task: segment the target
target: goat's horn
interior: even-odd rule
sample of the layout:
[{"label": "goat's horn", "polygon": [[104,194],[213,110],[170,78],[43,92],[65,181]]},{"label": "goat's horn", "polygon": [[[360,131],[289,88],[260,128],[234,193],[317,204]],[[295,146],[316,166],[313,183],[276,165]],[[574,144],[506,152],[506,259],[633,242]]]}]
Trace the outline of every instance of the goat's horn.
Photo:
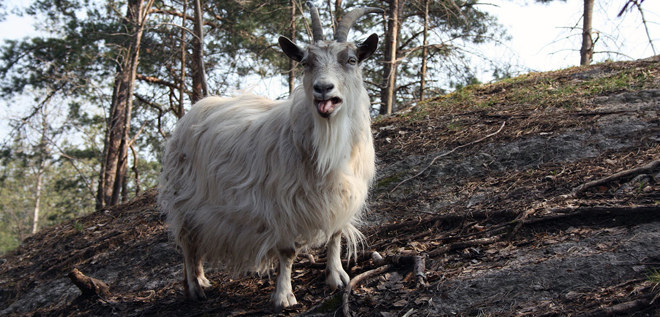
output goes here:
[{"label": "goat's horn", "polygon": [[323,35],[323,31],[319,15],[318,8],[314,6],[314,4],[310,1],[305,2],[310,9],[312,24],[313,41],[316,42],[324,40]]},{"label": "goat's horn", "polygon": [[350,29],[357,20],[357,19],[366,14],[379,12],[381,13],[385,11],[382,8],[366,7],[364,8],[358,8],[351,11],[345,14],[342,19],[340,23],[337,27],[336,32],[334,37],[337,42],[346,42],[348,33]]}]

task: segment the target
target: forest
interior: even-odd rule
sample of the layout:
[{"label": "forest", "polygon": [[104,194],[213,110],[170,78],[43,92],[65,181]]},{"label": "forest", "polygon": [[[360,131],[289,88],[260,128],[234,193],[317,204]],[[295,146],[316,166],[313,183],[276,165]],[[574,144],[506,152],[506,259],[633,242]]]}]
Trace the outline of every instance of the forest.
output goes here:
[{"label": "forest", "polygon": [[[271,78],[280,83],[277,98],[286,98],[296,84],[301,67],[284,56],[276,45],[278,35],[283,35],[303,44],[311,37],[306,4],[302,0],[271,1],[130,0],[126,1],[63,0],[58,1],[34,0],[18,11],[4,1],[0,7],[2,18],[10,13],[34,17],[38,34],[17,40],[5,40],[0,47],[0,93],[7,105],[18,104],[28,110],[18,116],[10,116],[0,146],[0,254],[14,249],[27,237],[43,228],[127,201],[156,185],[164,142],[178,120],[194,102],[207,95],[230,95],[243,88],[242,84],[252,78]],[[382,36],[377,54],[363,65],[366,87],[372,97],[372,116],[385,116],[447,92],[479,82],[476,75],[475,55],[480,66],[485,64],[496,80],[513,76],[509,65],[497,64],[473,52],[479,44],[504,42],[508,37],[505,27],[485,9],[486,4],[476,0],[424,0],[348,1],[337,0],[317,3],[326,29],[332,30],[345,10],[359,5],[383,8],[385,13],[360,19],[349,38],[359,39],[374,31]],[[579,54],[590,64],[594,41],[588,31]],[[617,10],[641,10],[643,1],[617,2]]]}]

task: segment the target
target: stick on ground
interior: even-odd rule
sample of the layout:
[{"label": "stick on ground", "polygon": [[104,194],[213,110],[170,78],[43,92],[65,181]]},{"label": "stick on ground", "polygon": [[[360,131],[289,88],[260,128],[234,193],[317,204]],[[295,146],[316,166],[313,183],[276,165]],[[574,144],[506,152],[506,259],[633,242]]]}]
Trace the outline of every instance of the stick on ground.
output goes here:
[{"label": "stick on ground", "polygon": [[108,285],[102,281],[91,277],[86,276],[75,267],[68,275],[72,282],[80,289],[82,293],[81,297],[93,297],[98,296],[104,298],[111,296]]},{"label": "stick on ground", "polygon": [[660,160],[655,160],[647,164],[636,168],[622,171],[609,176],[592,181],[586,183],[574,188],[572,191],[573,196],[577,195],[585,191],[590,188],[605,184],[612,181],[621,179],[636,175],[653,172],[656,169],[660,168]]},{"label": "stick on ground", "polygon": [[504,121],[498,130],[472,142],[458,146],[449,151],[439,155],[433,158],[429,165],[416,174],[402,181],[395,186],[390,192],[391,193],[395,191],[398,187],[407,182],[421,175],[433,165],[438,159],[448,155],[454,152],[459,149],[484,141],[484,140],[493,136],[497,134],[505,127],[506,121]]}]

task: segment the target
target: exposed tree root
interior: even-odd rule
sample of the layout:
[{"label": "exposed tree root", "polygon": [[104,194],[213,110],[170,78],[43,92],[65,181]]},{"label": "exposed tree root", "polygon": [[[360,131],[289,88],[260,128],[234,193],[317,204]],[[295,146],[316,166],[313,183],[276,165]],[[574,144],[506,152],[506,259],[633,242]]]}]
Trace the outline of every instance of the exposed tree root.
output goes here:
[{"label": "exposed tree root", "polygon": [[643,298],[622,303],[607,307],[603,307],[598,309],[593,310],[585,314],[584,316],[594,317],[599,316],[608,316],[629,315],[633,313],[649,309],[652,309],[660,305],[655,305],[649,298]]},{"label": "exposed tree root", "polygon": [[650,173],[659,168],[660,168],[660,160],[654,160],[647,164],[642,166],[627,170],[622,171],[609,176],[585,183],[581,185],[574,188],[571,193],[572,196],[576,196],[593,187],[599,186],[613,181],[641,174]]},{"label": "exposed tree root", "polygon": [[86,276],[75,267],[68,275],[72,282],[80,289],[82,293],[81,297],[85,298],[94,297],[99,296],[97,297],[106,298],[111,296],[108,285],[102,281],[91,277]]}]

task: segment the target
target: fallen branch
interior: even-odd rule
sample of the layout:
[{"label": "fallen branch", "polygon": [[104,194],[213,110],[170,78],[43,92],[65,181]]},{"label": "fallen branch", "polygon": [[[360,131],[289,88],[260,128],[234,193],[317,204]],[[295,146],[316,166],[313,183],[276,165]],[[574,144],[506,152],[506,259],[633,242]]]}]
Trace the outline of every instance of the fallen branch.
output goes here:
[{"label": "fallen branch", "polygon": [[449,151],[439,155],[433,158],[429,165],[416,174],[402,181],[395,186],[390,192],[391,193],[395,191],[398,187],[407,182],[421,175],[433,165],[437,160],[454,152],[459,149],[476,144],[485,140],[497,134],[505,127],[506,121],[504,121],[498,130],[472,142],[458,146]]},{"label": "fallen branch", "polygon": [[641,174],[650,173],[659,168],[660,166],[660,160],[655,160],[645,165],[631,169],[622,171],[606,177],[592,181],[586,183],[576,187],[571,191],[571,196],[575,196],[585,191],[590,188],[605,184],[613,181]]},{"label": "fallen branch", "polygon": [[97,297],[106,298],[111,296],[108,285],[102,281],[91,277],[86,276],[75,267],[68,275],[72,282],[79,288],[82,293],[81,296],[84,297]]},{"label": "fallen branch", "polygon": [[363,280],[368,278],[385,272],[389,270],[393,266],[389,265],[384,265],[379,267],[362,273],[358,275],[351,279],[349,283],[345,289],[342,298],[342,312],[345,317],[349,317],[351,316],[349,304],[350,295],[353,288],[354,288]]}]

